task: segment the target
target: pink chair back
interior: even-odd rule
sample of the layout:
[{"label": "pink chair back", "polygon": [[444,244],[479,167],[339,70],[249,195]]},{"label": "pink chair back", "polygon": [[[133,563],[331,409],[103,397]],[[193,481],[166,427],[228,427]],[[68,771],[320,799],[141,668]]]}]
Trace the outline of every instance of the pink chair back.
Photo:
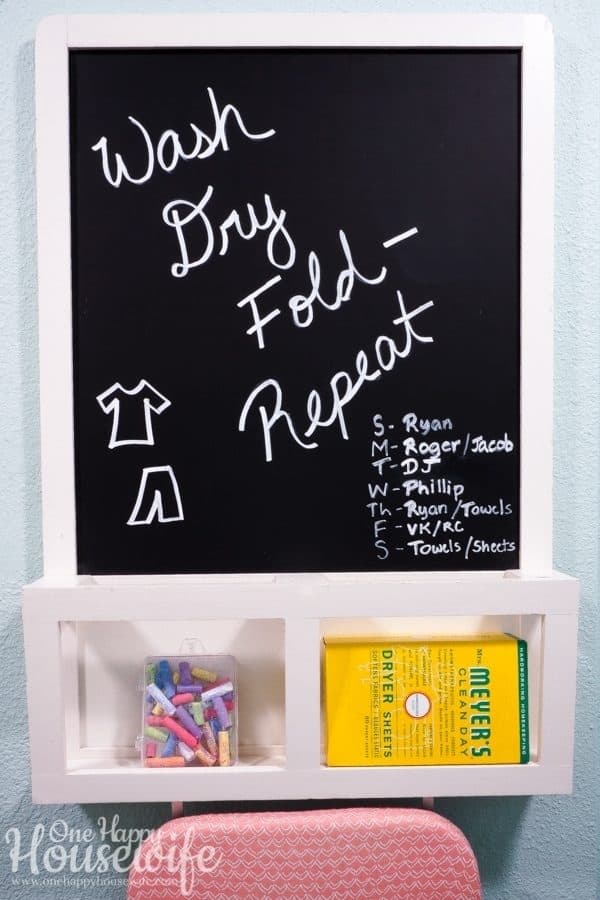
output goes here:
[{"label": "pink chair back", "polygon": [[170,900],[181,897],[216,900],[343,900],[479,900],[482,896],[477,864],[471,847],[460,830],[441,816],[425,810],[385,808],[355,808],[293,812],[237,813],[213,814],[175,819],[156,830],[143,844],[129,876],[128,900]]}]

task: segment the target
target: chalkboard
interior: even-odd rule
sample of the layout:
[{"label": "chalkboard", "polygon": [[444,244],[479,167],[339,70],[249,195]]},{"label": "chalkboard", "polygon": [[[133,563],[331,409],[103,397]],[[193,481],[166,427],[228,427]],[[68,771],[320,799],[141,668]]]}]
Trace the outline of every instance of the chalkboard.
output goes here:
[{"label": "chalkboard", "polygon": [[70,99],[74,400],[77,550],[79,573],[163,573],[511,569],[519,566],[520,474],[520,344],[521,56],[518,50],[264,49],[71,50]]}]

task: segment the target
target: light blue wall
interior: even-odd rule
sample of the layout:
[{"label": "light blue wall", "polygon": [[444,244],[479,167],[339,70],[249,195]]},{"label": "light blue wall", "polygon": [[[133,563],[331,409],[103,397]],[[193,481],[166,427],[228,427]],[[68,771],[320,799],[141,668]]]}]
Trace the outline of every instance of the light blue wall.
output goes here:
[{"label": "light blue wall", "polygon": [[461,826],[476,849],[488,900],[587,900],[596,896],[599,804],[598,777],[598,620],[600,284],[600,164],[598,156],[600,104],[600,0],[429,0],[306,2],[245,2],[238,0],[203,2],[135,0],[58,3],[51,0],[0,0],[0,449],[0,658],[2,725],[0,845],[0,896],[20,898],[117,898],[125,895],[121,887],[97,889],[10,887],[5,829],[17,825],[27,843],[35,824],[65,817],[71,827],[82,826],[102,815],[120,814],[123,822],[135,827],[151,827],[166,817],[166,807],[32,807],[30,792],[19,588],[41,573],[34,171],[33,44],[36,23],[44,15],[59,12],[287,11],[542,12],[550,18],[555,28],[557,81],[556,190],[555,562],[558,567],[583,579],[578,690],[575,795],[562,798],[441,800],[437,808]]}]

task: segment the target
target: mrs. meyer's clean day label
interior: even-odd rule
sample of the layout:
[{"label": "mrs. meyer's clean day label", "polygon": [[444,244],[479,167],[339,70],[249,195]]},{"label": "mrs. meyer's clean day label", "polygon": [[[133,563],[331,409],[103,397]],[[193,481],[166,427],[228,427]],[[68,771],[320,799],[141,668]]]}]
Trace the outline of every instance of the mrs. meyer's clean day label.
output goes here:
[{"label": "mrs. meyer's clean day label", "polygon": [[525,763],[529,761],[529,740],[526,642],[505,634],[456,637],[405,639],[397,637],[334,637],[325,639],[325,682],[327,737],[326,762],[332,766],[351,766]]}]

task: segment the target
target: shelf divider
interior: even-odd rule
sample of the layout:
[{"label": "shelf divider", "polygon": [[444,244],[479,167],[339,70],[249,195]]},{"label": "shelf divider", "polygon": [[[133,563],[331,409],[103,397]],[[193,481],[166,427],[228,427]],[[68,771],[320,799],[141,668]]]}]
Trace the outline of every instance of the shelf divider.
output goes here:
[{"label": "shelf divider", "polygon": [[285,624],[285,649],[286,669],[285,680],[286,716],[286,767],[291,770],[319,769],[320,761],[320,622],[317,618],[287,618]]}]

